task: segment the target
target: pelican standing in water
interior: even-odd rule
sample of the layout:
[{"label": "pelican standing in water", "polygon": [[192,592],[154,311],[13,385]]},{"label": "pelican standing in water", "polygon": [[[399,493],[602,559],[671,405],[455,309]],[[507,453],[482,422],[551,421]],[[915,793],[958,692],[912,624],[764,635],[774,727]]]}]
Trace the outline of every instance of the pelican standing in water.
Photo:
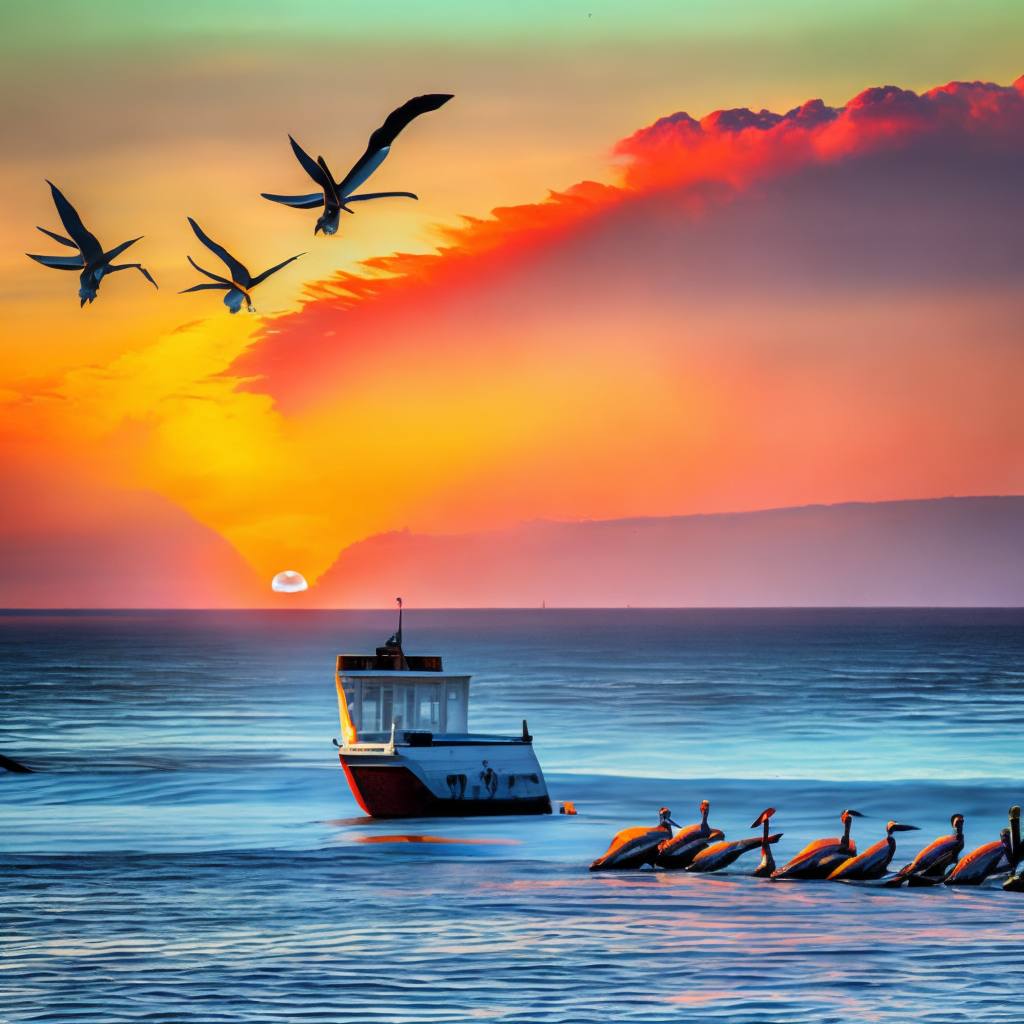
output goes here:
[{"label": "pelican standing in water", "polygon": [[753,823],[752,828],[757,827],[758,824],[763,824],[762,845],[761,844],[762,857],[760,863],[753,873],[755,877],[770,877],[775,870],[776,866],[771,848],[772,838],[769,834],[769,820],[774,812],[774,808],[769,808]]},{"label": "pelican standing in water", "polygon": [[419,199],[416,194],[409,192],[383,192],[354,194],[356,189],[368,179],[388,155],[392,143],[405,127],[418,116],[437,109],[453,98],[452,94],[428,94],[415,97],[392,112],[381,127],[372,133],[366,150],[341,181],[336,182],[323,157],[318,157],[315,161],[289,136],[292,149],[301,166],[318,186],[319,191],[303,195],[283,195],[262,193],[262,198],[299,209],[324,208],[324,212],[315,223],[314,235],[322,230],[325,235],[333,235],[337,232],[341,210],[352,213],[349,203],[389,197],[404,197]]},{"label": "pelican standing in water", "polygon": [[1012,874],[1021,857],[1020,840],[1020,806],[1013,806],[1009,812],[1010,828],[1001,829],[1000,840],[983,845],[961,859],[950,873],[944,880],[946,885],[978,885],[991,875],[1006,871]]},{"label": "pelican standing in water", "polygon": [[933,885],[941,883],[950,867],[956,864],[964,845],[964,815],[956,813],[950,819],[954,832],[950,835],[940,837],[924,848],[910,864],[904,866],[887,884],[893,887],[899,887],[906,880],[911,887]]},{"label": "pelican standing in water", "polygon": [[896,841],[892,833],[899,831],[919,830],[917,826],[901,824],[894,821],[889,821],[886,830],[886,838],[873,845],[860,855],[851,857],[839,865],[827,876],[830,881],[874,880],[882,878],[886,873],[896,850]]},{"label": "pelican standing in water", "polygon": [[190,216],[188,220],[199,240],[225,264],[231,275],[231,280],[202,269],[191,257],[187,256],[190,263],[195,269],[217,283],[199,284],[183,290],[180,294],[204,290],[223,290],[227,292],[223,301],[233,315],[240,310],[244,299],[250,313],[255,312],[250,295],[251,289],[305,253],[290,257],[279,264],[254,277],[243,264],[236,259],[222,246],[210,239]]},{"label": "pelican standing in water", "polygon": [[594,861],[589,867],[589,871],[636,869],[646,864],[653,865],[658,851],[659,844],[672,836],[672,827],[679,827],[672,819],[670,810],[662,806],[659,812],[659,824],[653,828],[640,827],[623,830],[616,834],[606,854]]},{"label": "pelican standing in water", "polygon": [[656,862],[658,866],[669,869],[683,868],[690,864],[696,855],[703,850],[711,843],[724,839],[724,833],[720,830],[711,828],[708,823],[708,817],[710,805],[706,799],[700,803],[701,822],[681,828],[676,835],[665,840],[660,846]]},{"label": "pelican standing in water", "polygon": [[762,851],[762,864],[755,873],[762,870],[766,857],[772,860],[772,867],[774,868],[770,847],[782,837],[782,833],[768,835],[768,821],[775,812],[775,808],[768,808],[756,819],[750,828],[756,828],[763,824],[764,832],[762,837],[754,837],[728,842],[716,842],[699,851],[685,870],[693,872],[711,872],[721,870],[729,866],[745,852],[761,847]]},{"label": "pelican standing in water", "polygon": [[862,817],[859,811],[844,810],[841,816],[845,831],[841,838],[830,838],[818,840],[810,844],[780,869],[773,872],[770,877],[774,881],[796,879],[825,879],[840,864],[852,856],[856,856],[856,844],[850,837],[851,826],[853,817]]},{"label": "pelican standing in water", "polygon": [[27,254],[30,258],[43,265],[54,269],[80,271],[80,307],[93,302],[96,297],[102,280],[105,275],[127,269],[138,269],[154,287],[159,287],[146,269],[139,263],[116,265],[111,262],[143,236],[129,240],[105,252],[96,237],[86,229],[77,211],[55,185],[47,180],[60,219],[70,238],[41,227],[37,229],[57,242],[70,248],[78,250],[78,255],[65,257]]}]

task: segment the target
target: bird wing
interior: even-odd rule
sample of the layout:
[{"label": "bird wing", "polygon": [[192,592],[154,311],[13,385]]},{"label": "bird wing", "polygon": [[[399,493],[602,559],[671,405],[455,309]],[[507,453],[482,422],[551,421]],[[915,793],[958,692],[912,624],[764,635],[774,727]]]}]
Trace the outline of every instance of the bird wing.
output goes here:
[{"label": "bird wing", "polygon": [[139,238],[132,239],[125,242],[107,252],[103,253],[103,259],[108,263],[118,256],[129,247],[139,240],[142,236],[137,237]]},{"label": "bird wing", "polygon": [[453,97],[449,94],[427,94],[413,98],[389,114],[383,125],[372,133],[366,150],[338,186],[338,194],[342,196],[360,186],[377,168],[386,156],[393,141],[410,122],[422,114],[437,109]]},{"label": "bird wing", "polygon": [[335,186],[331,177],[318,162],[313,160],[296,142],[289,134],[290,143],[296,157],[306,172],[323,190],[325,195],[335,193]]},{"label": "bird wing", "polygon": [[878,842],[862,853],[856,856],[852,856],[842,861],[828,876],[828,880],[837,880],[854,877],[867,873],[876,868],[879,862],[890,856],[888,840],[886,839]]},{"label": "bird wing", "polygon": [[942,873],[954,859],[957,842],[956,835],[941,836],[923,849],[911,863],[901,868],[898,874],[903,877],[916,873]]},{"label": "bird wing", "polygon": [[[232,277],[232,281],[245,287],[251,286],[251,276],[247,268],[236,259],[222,246],[210,239],[190,216],[189,222],[198,238],[207,248],[221,259],[228,268]],[[205,271],[201,271],[208,276],[220,280],[215,276]]]},{"label": "bird wing", "polygon": [[32,259],[45,266],[57,269],[76,270],[82,269],[85,265],[84,257],[81,255],[71,257],[51,256],[31,254],[26,254]]},{"label": "bird wing", "polygon": [[102,256],[102,248],[95,236],[85,229],[80,217],[75,209],[55,185],[47,180],[50,186],[53,200],[63,225],[88,262],[92,261]]},{"label": "bird wing", "polygon": [[213,283],[202,283],[180,291],[178,294],[182,294],[204,290],[223,290],[228,291],[234,286],[228,283],[219,284]]},{"label": "bird wing", "polygon": [[201,268],[190,256],[186,256],[193,268],[206,276],[226,287],[234,287],[234,282]]},{"label": "bird wing", "polygon": [[397,191],[392,192],[366,193],[346,196],[345,201],[346,203],[369,200],[387,197],[406,197],[418,200],[418,196],[410,192]]},{"label": "bird wing", "polygon": [[79,248],[77,244],[70,239],[44,228],[37,226],[37,229],[59,243],[75,249]]},{"label": "bird wing", "polygon": [[290,196],[262,193],[261,196],[266,199],[295,208],[306,209],[313,209],[324,205],[324,197],[322,192],[304,195]]},{"label": "bird wing", "polygon": [[255,278],[249,283],[249,287],[254,287],[293,261],[306,253],[301,253],[287,259],[275,266],[265,271]]},{"label": "bird wing", "polygon": [[115,272],[127,269],[138,269],[143,275],[155,288],[159,287],[148,271],[140,264],[129,264],[125,265],[112,265],[108,266],[108,272]]},{"label": "bird wing", "polygon": [[947,879],[947,884],[954,883],[965,878],[981,880],[994,871],[1006,849],[1000,841],[993,841],[974,850],[960,859]]}]

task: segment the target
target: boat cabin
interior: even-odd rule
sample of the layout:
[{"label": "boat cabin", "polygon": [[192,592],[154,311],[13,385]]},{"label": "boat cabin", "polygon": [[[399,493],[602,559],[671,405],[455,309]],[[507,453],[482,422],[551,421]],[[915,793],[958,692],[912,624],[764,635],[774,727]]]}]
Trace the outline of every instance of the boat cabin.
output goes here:
[{"label": "boat cabin", "polygon": [[[368,734],[390,734],[392,722],[399,741],[405,731],[428,732],[436,734],[466,734],[468,730],[468,696],[470,675],[444,675],[440,657],[410,657],[339,655],[337,661],[337,682],[339,693],[344,692],[350,720],[360,738]],[[398,661],[404,662],[408,667],[398,667]]]}]

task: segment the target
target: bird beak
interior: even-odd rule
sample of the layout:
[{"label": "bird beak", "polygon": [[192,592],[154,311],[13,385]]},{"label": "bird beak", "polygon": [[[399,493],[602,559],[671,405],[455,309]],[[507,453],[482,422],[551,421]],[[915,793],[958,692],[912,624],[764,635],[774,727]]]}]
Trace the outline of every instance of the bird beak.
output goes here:
[{"label": "bird beak", "polygon": [[771,817],[775,812],[775,808],[768,808],[759,815],[757,819],[752,823],[751,828],[755,828],[761,825]]},{"label": "bird beak", "polygon": [[667,820],[669,824],[676,828],[681,828],[681,826],[672,819],[668,818]]},{"label": "bird beak", "polygon": [[902,824],[896,824],[892,826],[892,831],[900,831],[921,830],[917,826]]},{"label": "bird beak", "polygon": [[866,817],[862,813],[854,810],[848,810],[847,813],[854,817]]}]

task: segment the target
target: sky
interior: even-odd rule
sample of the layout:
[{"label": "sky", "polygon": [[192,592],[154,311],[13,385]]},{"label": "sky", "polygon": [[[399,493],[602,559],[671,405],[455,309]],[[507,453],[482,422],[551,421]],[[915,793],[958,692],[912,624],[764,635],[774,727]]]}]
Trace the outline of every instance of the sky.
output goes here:
[{"label": "sky", "polygon": [[[540,519],[566,521],[744,511],[810,504],[1024,493],[1024,255],[1019,247],[1024,149],[1024,12],[1019,3],[380,3],[73,4],[8,2],[0,13],[0,482],[5,496],[0,533],[0,606],[230,605],[280,602],[268,579],[287,568],[317,580],[349,545],[395,530],[458,536]],[[334,238],[312,235],[316,215],[265,202],[258,193],[311,189],[287,145],[288,133],[342,174],[392,108],[422,92],[453,92],[455,99],[406,128],[371,181],[375,190],[412,190],[421,197],[362,204]],[[60,249],[34,227],[61,230],[44,178],[59,185],[106,247],[143,234],[129,253],[153,272],[159,291],[133,272],[105,280],[96,303],[80,310],[75,276],[42,268],[24,255]],[[257,272],[299,252],[305,254],[254,292],[255,313],[231,316],[213,292],[177,293],[201,280],[184,256],[216,269],[188,228],[189,215]]]}]

